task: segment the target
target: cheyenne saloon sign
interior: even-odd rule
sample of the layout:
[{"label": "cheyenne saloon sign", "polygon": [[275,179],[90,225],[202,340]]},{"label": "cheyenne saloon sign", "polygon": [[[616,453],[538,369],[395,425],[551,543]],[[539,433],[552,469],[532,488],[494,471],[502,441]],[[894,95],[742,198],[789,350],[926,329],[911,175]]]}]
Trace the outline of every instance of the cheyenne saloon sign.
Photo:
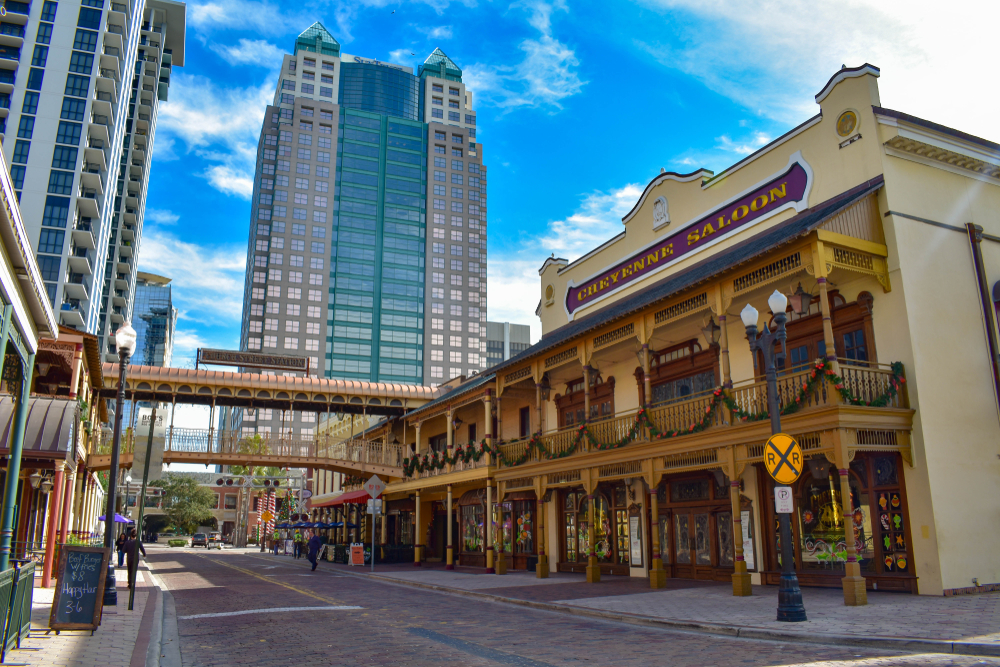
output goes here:
[{"label": "cheyenne saloon sign", "polygon": [[659,240],[609,268],[583,281],[578,285],[571,282],[568,287],[565,306],[571,320],[575,311],[600,301],[639,280],[664,269],[681,259],[706,248],[737,232],[789,208],[800,211],[806,207],[813,174],[809,166],[797,152],[791,157],[789,165],[784,171],[738,196],[724,205],[685,225],[678,231]]}]

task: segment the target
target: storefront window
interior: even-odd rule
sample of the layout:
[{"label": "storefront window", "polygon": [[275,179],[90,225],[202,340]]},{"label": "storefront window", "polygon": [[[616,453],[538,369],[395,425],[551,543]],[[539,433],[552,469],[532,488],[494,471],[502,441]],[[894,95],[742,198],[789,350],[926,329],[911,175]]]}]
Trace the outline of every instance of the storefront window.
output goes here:
[{"label": "storefront window", "polygon": [[615,512],[615,529],[617,553],[617,562],[620,564],[629,564],[630,549],[629,536],[629,529],[627,511],[623,509],[617,509]]},{"label": "storefront window", "polygon": [[513,534],[512,527],[513,523],[511,502],[504,502],[496,505],[497,509],[494,518],[495,524],[497,527],[497,534],[495,538],[498,550],[509,553],[512,551],[513,543],[512,538]]},{"label": "storefront window", "polygon": [[513,527],[516,553],[534,553],[533,539],[534,531],[534,511],[535,502],[532,500],[519,500],[514,502],[513,509],[513,516],[516,523]]},{"label": "storefront window", "polygon": [[564,504],[564,524],[565,546],[565,560],[568,562],[577,562],[577,517],[576,510],[577,494],[569,493],[565,495]]},{"label": "storefront window", "polygon": [[734,556],[732,516],[730,512],[721,512],[716,514],[716,520],[718,536],[719,566],[734,566]]},{"label": "storefront window", "polygon": [[[825,478],[816,479],[808,469],[805,473],[798,506],[801,559],[802,568],[806,570],[820,570],[843,571],[847,557],[846,530],[839,476],[836,470],[830,467]],[[869,494],[860,489],[856,479],[850,479],[852,513],[848,520],[852,521],[857,532],[856,546],[862,567],[872,559],[870,503]]]},{"label": "storefront window", "polygon": [[670,517],[666,515],[661,515],[658,517],[659,523],[659,530],[660,552],[661,560],[665,565],[670,562],[669,536],[670,522]]},{"label": "storefront window", "polygon": [[467,505],[462,507],[462,550],[465,552],[479,552],[483,551],[483,506],[476,504],[474,505]]},{"label": "storefront window", "polygon": [[897,467],[897,458],[893,456],[875,457],[872,461],[876,503],[875,510],[878,514],[879,544],[882,554],[882,564],[884,572],[907,573],[910,569],[905,530],[905,517]]},{"label": "storefront window", "polygon": [[405,545],[411,545],[413,542],[413,534],[412,513],[408,511],[400,511],[399,516],[399,526],[400,534],[398,543]]}]

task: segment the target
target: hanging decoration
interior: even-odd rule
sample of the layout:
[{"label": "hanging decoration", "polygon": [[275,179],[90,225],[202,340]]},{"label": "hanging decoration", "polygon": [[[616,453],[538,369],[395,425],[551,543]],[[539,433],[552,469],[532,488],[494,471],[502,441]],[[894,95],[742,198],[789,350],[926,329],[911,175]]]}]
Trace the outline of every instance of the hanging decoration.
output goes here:
[{"label": "hanging decoration", "polygon": [[[589,424],[583,423],[577,429],[575,438],[569,446],[554,452],[548,451],[540,434],[536,433],[523,443],[524,449],[516,456],[510,457],[501,449],[502,441],[490,445],[485,438],[478,443],[470,442],[466,446],[457,445],[452,455],[437,451],[403,459],[404,475],[411,477],[416,473],[443,469],[459,462],[479,461],[486,454],[491,454],[502,467],[515,467],[526,463],[534,450],[545,460],[564,458],[577,452],[585,439],[594,450],[603,451],[621,448],[642,437],[644,429],[648,430],[650,439],[661,440],[700,432],[712,426],[717,409],[723,404],[731,412],[733,419],[742,422],[753,422],[769,419],[769,411],[750,412],[743,409],[722,386],[711,393],[711,399],[699,421],[693,422],[686,428],[662,431],[653,423],[646,405],[640,408],[629,431],[619,439],[611,442],[600,442],[592,432]],[[781,416],[793,414],[802,408],[824,379],[836,389],[845,403],[858,406],[885,407],[892,403],[905,382],[902,362],[893,362],[886,391],[870,400],[859,398],[846,386],[844,379],[832,370],[832,363],[826,358],[817,360],[791,400],[787,401],[780,411]]]}]

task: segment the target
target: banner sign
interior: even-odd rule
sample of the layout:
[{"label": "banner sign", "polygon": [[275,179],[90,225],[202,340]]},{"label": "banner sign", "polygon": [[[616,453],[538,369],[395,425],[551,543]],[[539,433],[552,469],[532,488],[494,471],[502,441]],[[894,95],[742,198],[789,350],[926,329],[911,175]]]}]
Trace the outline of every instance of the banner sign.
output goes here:
[{"label": "banner sign", "polygon": [[304,357],[224,350],[217,349],[197,348],[196,369],[199,364],[234,366],[250,368],[308,372],[308,360]]},{"label": "banner sign", "polygon": [[[134,436],[135,445],[131,472],[133,479],[139,480],[143,479],[143,474],[146,455],[149,447],[149,433],[152,414],[152,408],[139,408],[136,428]],[[162,478],[163,462],[166,429],[164,417],[165,410],[159,410],[156,416],[156,421],[153,427],[153,434],[148,481],[158,480]]]},{"label": "banner sign", "polygon": [[568,286],[565,304],[567,314],[572,321],[576,311],[605,299],[641,279],[660,271],[686,257],[710,246],[737,232],[789,208],[799,211],[807,207],[812,177],[811,169],[798,152],[791,156],[788,167],[782,172],[757,185],[723,205],[683,226],[677,231],[661,239],[579,284],[571,281]]}]

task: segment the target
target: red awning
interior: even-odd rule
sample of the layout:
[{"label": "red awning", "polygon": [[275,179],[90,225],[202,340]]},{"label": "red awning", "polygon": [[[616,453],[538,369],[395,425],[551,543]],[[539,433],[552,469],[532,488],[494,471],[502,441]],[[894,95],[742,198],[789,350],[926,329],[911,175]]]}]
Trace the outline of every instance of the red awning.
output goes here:
[{"label": "red awning", "polygon": [[326,507],[335,506],[343,504],[366,504],[369,497],[367,490],[361,490],[345,493],[333,499],[319,503],[311,504],[312,508]]}]

